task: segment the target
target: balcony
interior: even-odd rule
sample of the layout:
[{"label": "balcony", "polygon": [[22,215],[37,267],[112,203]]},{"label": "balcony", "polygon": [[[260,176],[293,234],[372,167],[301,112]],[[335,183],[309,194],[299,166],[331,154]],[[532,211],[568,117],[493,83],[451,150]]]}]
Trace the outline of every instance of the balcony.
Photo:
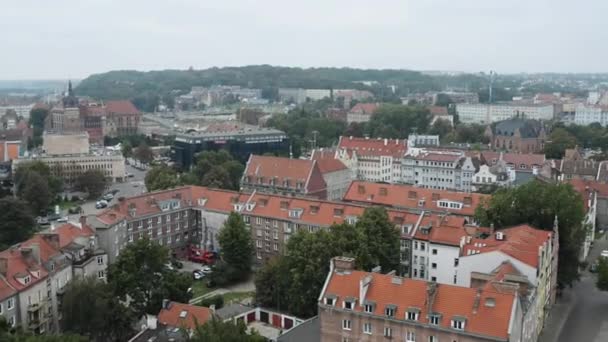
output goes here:
[{"label": "balcony", "polygon": [[40,310],[42,306],[40,303],[32,303],[27,306],[27,311],[30,312],[36,312]]}]

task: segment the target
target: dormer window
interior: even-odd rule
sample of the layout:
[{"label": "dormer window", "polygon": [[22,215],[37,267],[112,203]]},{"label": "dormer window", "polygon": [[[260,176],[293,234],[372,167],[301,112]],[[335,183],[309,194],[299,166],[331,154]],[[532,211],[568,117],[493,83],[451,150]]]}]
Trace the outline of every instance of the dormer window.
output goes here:
[{"label": "dormer window", "polygon": [[385,309],[385,315],[388,317],[394,317],[396,313],[397,307],[397,306],[392,304],[388,304]]},{"label": "dormer window", "polygon": [[451,327],[456,330],[464,330],[465,328],[466,318],[458,316],[455,316],[451,321]]},{"label": "dormer window", "polygon": [[325,304],[331,306],[335,306],[335,305],[337,298],[335,295],[327,295],[325,298]]},{"label": "dormer window", "polygon": [[439,325],[441,320],[441,315],[439,314],[434,313],[429,315],[429,323],[432,325]]},{"label": "dormer window", "polygon": [[290,186],[290,182],[289,179],[285,179],[283,182],[283,186],[287,188],[291,187]]},{"label": "dormer window", "polygon": [[292,209],[294,210],[289,210],[289,217],[291,218],[295,218],[299,219],[302,213],[302,210],[300,209]]},{"label": "dormer window", "polygon": [[420,309],[416,308],[408,308],[408,309],[406,313],[406,319],[412,321],[417,321],[419,317]]},{"label": "dormer window", "polygon": [[344,309],[349,310],[353,310],[355,303],[355,299],[351,298],[346,298],[343,303]]},{"label": "dormer window", "polygon": [[239,212],[243,209],[243,205],[241,204],[235,204],[234,207],[234,211]]},{"label": "dormer window", "polygon": [[367,313],[373,313],[375,309],[375,302],[370,301],[366,301],[364,304],[364,312]]},{"label": "dormer window", "polygon": [[255,206],[255,202],[251,203],[252,202],[248,203],[247,202],[246,209],[247,211],[251,211],[253,210]]},{"label": "dormer window", "polygon": [[26,285],[30,283],[31,282],[31,278],[28,274],[28,276],[25,276],[23,279],[24,284]]}]

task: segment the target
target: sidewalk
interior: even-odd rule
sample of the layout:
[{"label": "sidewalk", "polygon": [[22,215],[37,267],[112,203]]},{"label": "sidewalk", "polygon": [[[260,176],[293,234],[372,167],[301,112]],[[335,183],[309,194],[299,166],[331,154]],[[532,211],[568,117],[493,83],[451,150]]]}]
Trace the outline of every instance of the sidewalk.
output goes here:
[{"label": "sidewalk", "polygon": [[577,299],[576,295],[572,289],[568,288],[567,289],[563,289],[561,297],[554,304],[546,321],[544,327],[538,340],[540,342],[557,342],[561,332],[570,314],[576,303]]}]

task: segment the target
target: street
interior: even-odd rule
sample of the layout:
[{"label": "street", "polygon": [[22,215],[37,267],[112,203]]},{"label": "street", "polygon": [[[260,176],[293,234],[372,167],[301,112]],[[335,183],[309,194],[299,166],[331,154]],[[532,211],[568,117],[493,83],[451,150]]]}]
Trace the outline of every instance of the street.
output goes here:
[{"label": "street", "polygon": [[[146,191],[144,180],[147,170],[140,170],[135,168],[130,165],[126,165],[126,172],[133,174],[133,177],[128,177],[124,183],[112,183],[107,192],[115,189],[119,190],[111,201],[108,201],[108,207],[118,202],[118,198],[123,197],[130,197],[139,195]],[[89,200],[80,205],[85,215],[95,214],[105,209],[96,209],[95,204],[98,199]],[[80,214],[70,215],[70,220],[77,221]]]},{"label": "street", "polygon": [[[608,292],[602,292],[596,289],[595,283],[596,279],[596,275],[584,270],[581,276],[581,280],[570,290],[571,300],[571,306],[569,314],[562,328],[557,342],[570,342],[574,341],[587,342],[604,342],[608,341]],[[589,264],[596,260],[602,250],[608,249],[608,240],[603,238],[600,240],[596,240],[588,258]]]}]

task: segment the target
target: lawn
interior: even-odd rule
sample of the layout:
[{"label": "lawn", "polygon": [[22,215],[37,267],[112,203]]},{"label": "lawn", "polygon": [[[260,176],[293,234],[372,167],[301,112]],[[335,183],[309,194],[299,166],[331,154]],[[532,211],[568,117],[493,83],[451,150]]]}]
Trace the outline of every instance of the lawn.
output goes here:
[{"label": "lawn", "polygon": [[214,290],[216,288],[208,288],[205,283],[204,281],[194,281],[193,285],[192,286],[193,294],[192,298],[196,298],[200,296],[204,295]]},{"label": "lawn", "polygon": [[225,305],[236,302],[239,302],[247,298],[252,298],[255,296],[255,292],[230,292],[223,295]]}]

